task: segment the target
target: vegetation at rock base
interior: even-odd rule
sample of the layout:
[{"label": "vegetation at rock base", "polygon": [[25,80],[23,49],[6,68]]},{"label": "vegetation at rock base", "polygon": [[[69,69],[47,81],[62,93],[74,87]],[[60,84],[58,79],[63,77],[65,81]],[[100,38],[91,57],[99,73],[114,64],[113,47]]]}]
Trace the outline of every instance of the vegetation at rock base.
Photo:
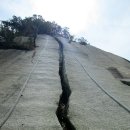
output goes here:
[{"label": "vegetation at rock base", "polygon": [[[19,45],[14,42],[15,40],[13,39],[24,39],[25,36],[25,39],[29,38],[32,43],[31,43],[33,47],[31,47],[31,49],[35,47],[35,40],[38,34],[45,34],[53,36],[60,36],[64,37],[69,40],[69,44],[70,43],[73,41],[75,41],[81,44],[81,45],[85,45],[87,44],[87,40],[86,39],[82,37],[77,39],[78,40],[74,40],[74,36],[69,33],[69,28],[65,27],[64,28],[59,25],[55,22],[46,21],[41,15],[38,15],[34,14],[34,15],[30,17],[26,17],[23,19],[20,17],[14,15],[10,20],[1,21],[0,28],[0,48],[18,48],[19,50]],[[22,47],[20,47],[20,49],[29,48],[26,46]],[[16,38],[17,37],[19,38]],[[25,46],[25,43],[24,44]]]},{"label": "vegetation at rock base", "polygon": [[69,39],[70,35],[69,30],[67,27],[64,28],[59,25],[55,22],[45,21],[41,15],[37,15],[35,14],[31,17],[26,17],[23,19],[14,15],[10,20],[5,21],[1,21],[0,32],[0,44],[1,46],[5,46],[10,48],[13,43],[14,46],[13,40],[14,38],[19,36],[32,37],[34,40],[34,44],[35,42],[35,40],[38,34],[47,34],[53,36],[59,36],[59,35],[64,37],[68,39]]},{"label": "vegetation at rock base", "polygon": [[83,38],[85,37],[81,37],[79,38],[75,38],[73,41],[77,42],[82,45],[86,45],[89,44],[87,40],[88,39]]}]

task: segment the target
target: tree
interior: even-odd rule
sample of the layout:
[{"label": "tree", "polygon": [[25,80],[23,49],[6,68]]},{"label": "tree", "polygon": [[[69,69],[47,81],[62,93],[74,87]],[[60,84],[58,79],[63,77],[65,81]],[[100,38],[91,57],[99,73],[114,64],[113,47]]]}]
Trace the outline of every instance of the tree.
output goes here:
[{"label": "tree", "polygon": [[83,37],[82,37],[78,39],[78,42],[82,45],[87,45],[87,40]]},{"label": "tree", "polygon": [[63,28],[55,22],[45,21],[41,15],[38,15],[34,14],[34,15],[30,17],[26,17],[23,19],[20,17],[18,17],[14,15],[11,19],[6,21],[2,21],[2,25],[0,31],[0,35],[4,37],[9,43],[9,41],[12,42],[14,38],[14,37],[19,36],[24,36],[33,37],[34,39],[34,43],[37,35],[38,34],[47,34],[53,36],[59,36],[59,35],[64,37],[68,39],[72,39],[72,38],[69,32],[69,28],[65,27]]},{"label": "tree", "polygon": [[62,36],[68,39],[70,38],[69,28],[67,27],[63,28],[62,30],[63,34],[62,32],[63,35]]},{"label": "tree", "polygon": [[9,26],[11,27],[12,31],[18,33],[22,31],[22,21],[21,17],[18,17],[14,15],[10,21],[9,22]]},{"label": "tree", "polygon": [[70,43],[74,40],[74,36],[72,35],[70,35],[69,43]]}]

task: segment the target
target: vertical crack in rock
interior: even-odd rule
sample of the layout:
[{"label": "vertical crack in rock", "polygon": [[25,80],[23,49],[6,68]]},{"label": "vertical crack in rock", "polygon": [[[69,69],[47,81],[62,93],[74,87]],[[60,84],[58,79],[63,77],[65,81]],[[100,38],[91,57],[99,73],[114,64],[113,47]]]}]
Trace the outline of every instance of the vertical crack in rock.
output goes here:
[{"label": "vertical crack in rock", "polygon": [[71,92],[67,76],[65,68],[64,52],[64,48],[63,45],[59,39],[58,38],[54,38],[58,41],[59,45],[59,73],[61,81],[62,90],[62,94],[60,96],[58,107],[56,111],[56,114],[61,125],[63,129],[64,130],[76,130],[76,129],[72,123],[70,121],[68,115],[69,102],[69,98],[71,94]]}]

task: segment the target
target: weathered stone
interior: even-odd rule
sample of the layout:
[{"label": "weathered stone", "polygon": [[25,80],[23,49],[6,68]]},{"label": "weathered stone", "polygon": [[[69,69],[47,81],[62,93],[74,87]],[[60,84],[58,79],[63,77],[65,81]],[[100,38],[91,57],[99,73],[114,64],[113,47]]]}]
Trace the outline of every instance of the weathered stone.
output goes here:
[{"label": "weathered stone", "polygon": [[29,49],[29,50],[34,48],[34,38],[32,37],[18,36],[19,37],[15,37],[13,41],[15,44],[14,46],[25,49]]},{"label": "weathered stone", "polygon": [[[37,36],[36,43],[39,47],[36,48],[35,51],[31,51],[12,50],[13,49],[5,50],[0,50],[0,87],[0,123],[3,122],[3,117],[7,117],[6,114],[15,103],[19,93],[23,87],[31,70],[32,72],[24,90],[13,112],[5,123],[0,129],[3,130],[62,130],[55,113],[61,92],[61,88],[60,79],[58,72],[59,68],[59,59],[58,48],[59,48],[58,44],[52,37],[44,35]],[[36,54],[34,57],[33,54],[35,52]]]},{"label": "weathered stone", "polygon": [[114,76],[107,68],[114,68],[115,76],[118,76],[118,70],[123,77],[129,78],[130,72],[130,64],[122,58],[112,54],[103,51],[90,45],[88,46],[84,46],[75,43],[69,44],[66,39],[59,38],[64,46],[64,51],[66,71],[66,74],[68,78],[71,91],[69,106],[69,110],[68,114],[70,118],[71,123],[74,125],[77,130],[119,130],[130,129],[130,117],[129,113],[130,107],[130,87],[122,83],[119,78],[122,76],[116,78]]}]

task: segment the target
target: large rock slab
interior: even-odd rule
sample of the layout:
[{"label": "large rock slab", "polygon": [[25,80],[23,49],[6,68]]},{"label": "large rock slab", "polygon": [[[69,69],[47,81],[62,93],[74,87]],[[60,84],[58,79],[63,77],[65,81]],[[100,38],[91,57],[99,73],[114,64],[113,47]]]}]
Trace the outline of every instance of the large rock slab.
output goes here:
[{"label": "large rock slab", "polygon": [[[1,112],[0,121],[1,122],[6,114],[9,110],[14,104],[17,97],[28,75],[37,61],[38,60],[36,67],[32,73],[25,89],[23,92],[21,97],[13,112],[1,129],[4,130],[54,130],[60,130],[62,129],[58,121],[57,117],[55,113],[57,108],[57,104],[59,100],[59,97],[61,93],[61,89],[60,78],[58,73],[59,69],[59,64],[58,43],[51,37],[45,35],[41,36],[38,36],[37,41],[37,45],[40,47],[37,47],[35,51],[23,52],[19,54],[19,57],[15,58],[16,57],[12,58],[13,62],[13,64],[11,60],[5,62],[4,64],[8,63],[6,67],[5,65],[5,68],[3,64],[3,68],[0,72],[0,77],[4,75],[4,71],[7,77],[7,79],[5,76],[5,79],[8,84],[8,88],[7,86],[6,89],[10,89],[12,91],[4,91],[4,86],[6,86],[7,85],[1,78],[0,83],[2,84],[1,89],[2,93],[2,89],[6,95],[11,95],[8,99],[5,97],[3,97],[4,101],[0,103],[0,108]],[[10,85],[14,83],[13,82],[18,86],[17,92],[14,86],[14,90]],[[10,56],[7,56],[7,59],[10,59]],[[21,75],[23,78],[19,79]],[[16,75],[13,78],[12,75]],[[34,52],[35,52],[35,56],[34,57]],[[0,96],[2,96],[1,93]],[[33,55],[33,60],[32,58]]]},{"label": "large rock slab", "polygon": [[114,98],[129,109],[130,109],[130,103],[129,96],[130,90],[129,86],[125,85],[120,82],[120,79],[115,78],[107,69],[108,67],[112,66],[120,68],[121,67],[129,68],[129,63],[128,63],[123,59],[114,55],[110,54],[107,55],[107,53],[91,46],[89,45],[85,47],[80,45],[68,44],[66,40],[64,39],[60,39],[62,40],[64,44],[64,48],[66,68],[66,73],[68,77],[72,93],[70,97],[69,111],[69,115],[70,119],[73,124],[77,129],[78,130],[110,130],[112,129],[117,130],[130,129],[130,115],[128,111],[127,111],[122,107],[103,91],[104,90],[106,91]]}]

